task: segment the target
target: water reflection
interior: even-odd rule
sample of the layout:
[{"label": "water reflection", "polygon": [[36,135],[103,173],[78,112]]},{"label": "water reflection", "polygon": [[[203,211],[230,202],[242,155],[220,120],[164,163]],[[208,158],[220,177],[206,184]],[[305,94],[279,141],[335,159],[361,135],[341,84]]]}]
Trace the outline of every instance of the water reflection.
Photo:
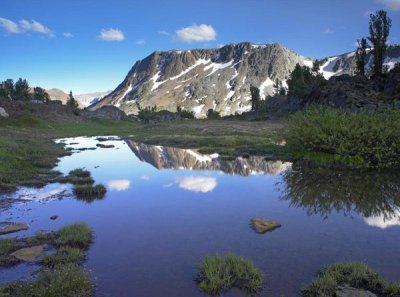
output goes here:
[{"label": "water reflection", "polygon": [[400,176],[395,172],[387,171],[383,172],[369,171],[344,171],[316,169],[300,169],[289,170],[283,174],[282,187],[282,199],[290,201],[291,206],[304,209],[310,215],[318,214],[326,218],[334,211],[350,215],[354,212],[363,216],[365,221],[368,225],[383,228],[400,224]]},{"label": "water reflection", "polygon": [[117,192],[125,191],[129,189],[131,185],[131,181],[127,179],[124,179],[120,180],[112,180],[108,181],[107,185],[110,190],[119,191]]},{"label": "water reflection", "polygon": [[205,170],[212,170],[221,171],[228,174],[240,175],[245,176],[263,174],[279,174],[291,166],[291,163],[278,161],[269,161],[260,156],[251,156],[247,158],[241,157],[231,160],[227,160],[219,158],[218,154],[205,155],[201,154],[194,150],[143,144],[135,142],[131,140],[127,140],[127,144],[137,157],[139,159],[152,165],[158,169],[173,169],[178,170],[182,169]]},{"label": "water reflection", "polygon": [[200,192],[204,193],[211,192],[216,188],[217,184],[217,179],[214,177],[191,176],[185,176],[187,177],[183,177],[177,178],[177,182],[180,188],[191,191],[196,193]]}]

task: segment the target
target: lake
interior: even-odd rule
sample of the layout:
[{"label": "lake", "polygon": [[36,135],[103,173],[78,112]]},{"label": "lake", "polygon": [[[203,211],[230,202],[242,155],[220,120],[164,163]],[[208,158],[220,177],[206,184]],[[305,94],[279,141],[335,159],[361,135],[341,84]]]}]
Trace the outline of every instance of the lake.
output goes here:
[{"label": "lake", "polygon": [[[41,189],[20,188],[12,197],[25,199],[2,211],[0,221],[28,222],[31,229],[7,236],[27,236],[41,230],[54,230],[71,223],[86,222],[94,231],[95,239],[89,251],[85,267],[93,273],[99,296],[205,296],[198,288],[194,280],[198,266],[204,256],[230,252],[250,259],[265,273],[266,287],[261,296],[298,296],[303,285],[310,283],[316,272],[324,266],[339,261],[364,261],[389,281],[400,280],[400,176],[391,172],[339,172],[294,168],[288,163],[267,160],[256,156],[244,157],[228,160],[220,159],[217,154],[204,155],[194,150],[147,145],[117,138],[100,142],[94,138],[78,138],[62,139],[74,153],[61,159],[56,169],[66,174],[73,169],[83,167],[91,172],[96,183],[102,183],[109,189],[104,199],[89,203],[75,199],[70,185],[51,184]],[[21,264],[11,269],[0,269],[0,283],[28,276],[39,267],[31,264]],[[254,216],[278,221],[282,227],[266,234],[258,234],[248,225]],[[99,143],[112,144],[114,148],[96,148]],[[225,296],[242,296],[237,292],[231,292]],[[54,222],[49,218],[54,215],[60,216]],[[95,148],[95,150],[76,150],[81,148]]]}]

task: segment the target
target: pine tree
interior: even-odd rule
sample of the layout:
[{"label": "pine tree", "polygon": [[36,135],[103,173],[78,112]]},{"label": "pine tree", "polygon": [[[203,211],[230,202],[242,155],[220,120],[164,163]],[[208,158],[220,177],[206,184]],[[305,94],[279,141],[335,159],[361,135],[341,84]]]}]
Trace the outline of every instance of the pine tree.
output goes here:
[{"label": "pine tree", "polygon": [[318,74],[319,72],[320,66],[320,62],[317,60],[316,59],[313,63],[312,72]]},{"label": "pine tree", "polygon": [[17,100],[21,100],[26,101],[30,100],[31,98],[29,91],[29,85],[26,79],[19,78],[17,82],[15,84],[14,90],[13,99]]},{"label": "pine tree", "polygon": [[260,90],[256,87],[252,85],[250,86],[251,98],[251,110],[254,111],[258,112],[261,104]]},{"label": "pine tree", "polygon": [[367,41],[365,38],[361,38],[363,39],[357,41],[358,43],[358,47],[356,51],[356,57],[357,73],[362,76],[365,76],[365,62],[367,54],[366,49],[367,51],[368,45]]},{"label": "pine tree", "polygon": [[69,96],[67,101],[67,105],[74,109],[78,108],[78,103],[73,96],[72,91],[70,91]]},{"label": "pine tree", "polygon": [[371,42],[373,47],[374,65],[374,70],[373,72],[375,76],[381,76],[383,72],[383,66],[384,58],[387,48],[387,42],[391,26],[392,21],[387,15],[387,11],[380,10],[375,13],[370,15],[369,29],[370,37],[368,37],[369,41]]},{"label": "pine tree", "polygon": [[36,100],[40,101],[47,102],[50,100],[50,97],[48,93],[43,89],[39,87],[35,87],[34,90],[33,99]]},{"label": "pine tree", "polygon": [[8,99],[12,99],[12,97],[14,93],[14,81],[11,79],[7,79],[7,80],[2,82],[0,85],[0,96],[4,97]]}]

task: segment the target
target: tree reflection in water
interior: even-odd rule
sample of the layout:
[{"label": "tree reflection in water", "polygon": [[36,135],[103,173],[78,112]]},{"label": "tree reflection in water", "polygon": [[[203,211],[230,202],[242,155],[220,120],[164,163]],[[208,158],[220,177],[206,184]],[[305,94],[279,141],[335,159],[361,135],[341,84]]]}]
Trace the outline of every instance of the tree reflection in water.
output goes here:
[{"label": "tree reflection in water", "polygon": [[307,211],[308,215],[313,215],[318,214],[322,216],[326,219],[333,211],[340,212],[347,216],[354,212],[366,217],[380,217],[386,220],[392,220],[397,218],[400,213],[400,175],[393,171],[343,171],[322,169],[296,168],[285,172],[280,187],[283,188],[281,198],[285,200],[290,201],[290,205]]}]

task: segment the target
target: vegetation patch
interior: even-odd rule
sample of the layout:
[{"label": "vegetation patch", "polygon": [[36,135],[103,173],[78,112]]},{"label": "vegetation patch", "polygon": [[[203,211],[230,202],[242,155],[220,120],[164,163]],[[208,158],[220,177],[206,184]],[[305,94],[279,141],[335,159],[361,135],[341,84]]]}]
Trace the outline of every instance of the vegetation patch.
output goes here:
[{"label": "vegetation patch", "polygon": [[0,295],[4,296],[23,297],[29,296],[32,297],[48,296],[67,297],[84,297],[93,296],[94,292],[94,286],[92,282],[90,274],[81,267],[73,264],[59,265],[53,269],[43,269],[38,275],[36,280],[32,282],[27,282],[23,281],[13,282],[0,286]]},{"label": "vegetation patch", "polygon": [[260,270],[257,269],[252,262],[241,257],[230,254],[224,257],[216,256],[207,256],[200,265],[197,281],[200,288],[203,291],[207,294],[215,296],[227,291],[232,288],[236,288],[249,294],[254,294],[260,292],[263,287],[263,276]]},{"label": "vegetation patch", "polygon": [[80,185],[76,184],[73,189],[73,191],[75,195],[78,199],[83,200],[87,202],[91,202],[95,200],[102,199],[105,195],[107,190],[106,190],[105,186],[100,184],[96,185],[88,185],[90,184]]},{"label": "vegetation patch", "polygon": [[86,249],[90,246],[93,238],[91,229],[85,224],[77,223],[79,224],[73,224],[65,227],[56,232],[55,238],[55,242],[56,246],[60,247],[64,246]]},{"label": "vegetation patch", "polygon": [[[324,296],[335,296],[335,293],[338,286],[348,285],[354,288],[367,290],[376,294],[381,295],[385,292],[386,284],[385,280],[365,264],[354,262],[347,263],[336,263],[323,269],[317,273],[317,278],[309,285],[302,290],[303,296],[309,297]],[[396,290],[396,286],[392,285],[392,292]]]},{"label": "vegetation patch", "polygon": [[62,247],[57,250],[54,254],[49,254],[44,256],[42,262],[43,260],[43,265],[47,267],[55,267],[58,265],[64,265],[68,263],[79,264],[81,264],[85,259],[85,255],[83,251],[81,249],[77,248],[73,248],[66,246],[67,247]]},{"label": "vegetation patch", "polygon": [[16,264],[20,261],[14,257],[10,256],[10,254],[18,249],[18,246],[15,240],[9,239],[0,239],[0,266],[6,267],[11,266]]},{"label": "vegetation patch", "polygon": [[292,118],[287,131],[287,144],[291,151],[295,151],[301,154],[303,159],[313,161],[320,164],[327,163],[337,163],[353,168],[400,168],[400,110],[385,110],[381,112],[362,110],[358,112],[353,112],[330,108],[313,106],[305,110],[294,115]]}]

